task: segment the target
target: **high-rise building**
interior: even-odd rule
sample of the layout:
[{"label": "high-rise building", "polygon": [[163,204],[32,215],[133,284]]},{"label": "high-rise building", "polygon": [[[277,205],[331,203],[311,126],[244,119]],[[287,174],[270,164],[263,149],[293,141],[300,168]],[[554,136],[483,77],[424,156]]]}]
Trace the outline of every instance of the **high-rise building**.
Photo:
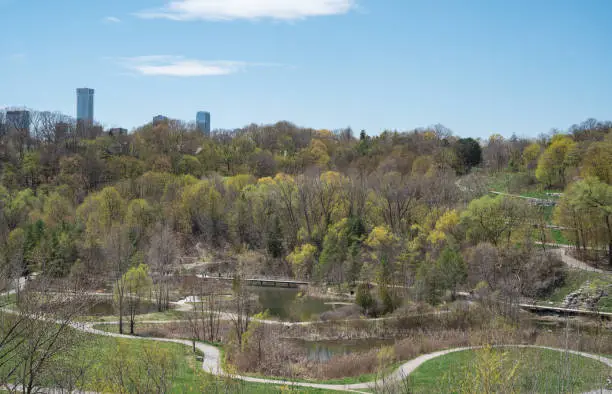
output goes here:
[{"label": "high-rise building", "polygon": [[77,88],[77,122],[82,122],[86,123],[90,125],[94,123],[94,89],[84,88]]},{"label": "high-rise building", "polygon": [[14,130],[22,133],[24,132],[29,133],[31,122],[30,112],[26,110],[10,110],[6,112],[6,123],[8,130]]},{"label": "high-rise building", "polygon": [[167,117],[163,115],[158,115],[154,117],[153,118],[153,125],[156,125],[160,123],[168,121],[168,117]]},{"label": "high-rise building", "polygon": [[211,131],[211,121],[210,112],[201,111],[196,113],[196,125],[197,127],[204,135],[209,136]]}]

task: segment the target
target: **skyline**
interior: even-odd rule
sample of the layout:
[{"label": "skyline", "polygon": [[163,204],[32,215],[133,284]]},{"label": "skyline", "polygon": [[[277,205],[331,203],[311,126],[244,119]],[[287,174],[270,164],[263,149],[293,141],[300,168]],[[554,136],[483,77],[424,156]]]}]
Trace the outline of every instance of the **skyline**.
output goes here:
[{"label": "skyline", "polygon": [[534,5],[525,0],[510,3],[469,0],[460,4],[449,1],[425,1],[319,0],[302,1],[258,0],[184,0],[168,1],[138,0],[124,4],[118,0],[110,0],[102,4],[82,4],[75,0],[64,0],[61,12],[56,4],[45,4],[0,0],[0,12],[9,16],[1,27],[4,71],[0,78],[0,108],[24,106],[74,115],[74,88],[88,85],[96,90],[96,120],[108,127],[136,127],[146,123],[158,112],[179,119],[190,119],[203,108],[215,115],[215,128],[239,128],[251,123],[263,124],[286,120],[305,127],[336,129],[349,126],[372,135],[387,129],[405,130],[441,123],[458,135],[484,138],[491,134],[535,136],[552,128],[564,129],[591,117],[603,120],[612,119],[612,99],[607,92],[612,86],[612,76],[606,67],[612,59],[612,28],[606,23],[612,4],[594,0],[583,2],[543,0]]}]

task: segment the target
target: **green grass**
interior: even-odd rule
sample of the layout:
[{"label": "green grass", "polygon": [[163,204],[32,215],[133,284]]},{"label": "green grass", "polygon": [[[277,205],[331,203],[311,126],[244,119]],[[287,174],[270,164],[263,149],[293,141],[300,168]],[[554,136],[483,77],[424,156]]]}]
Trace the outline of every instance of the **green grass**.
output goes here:
[{"label": "green grass", "polygon": [[[157,388],[151,385],[145,386],[143,382],[150,382],[163,376],[163,369],[175,371],[167,376],[167,381],[171,383],[171,387],[163,392],[195,394],[200,393],[274,393],[289,392],[310,394],[329,392],[324,390],[292,387],[288,384],[283,386],[251,383],[229,378],[222,378],[206,373],[190,347],[180,344],[138,339],[113,338],[85,333],[71,329],[66,335],[73,339],[78,339],[77,344],[69,350],[58,353],[49,359],[44,370],[38,377],[35,383],[37,387],[46,387],[57,386],[59,381],[72,381],[80,389],[101,392],[157,392]],[[118,388],[119,376],[123,376],[122,385]],[[11,364],[4,364],[1,368],[11,368]]]},{"label": "green grass", "polygon": [[92,363],[88,371],[87,383],[85,389],[100,391],[108,391],[108,377],[117,375],[119,369],[134,371],[132,377],[139,378],[139,371],[143,374],[148,373],[146,360],[148,354],[153,354],[159,357],[172,357],[176,363],[176,373],[172,378],[172,393],[189,393],[216,392],[223,393],[227,392],[236,393],[272,393],[289,391],[299,393],[321,393],[329,391],[304,388],[282,387],[273,385],[249,383],[231,379],[219,378],[204,372],[201,368],[201,363],[196,358],[190,347],[179,344],[158,342],[143,340],[112,338],[97,336],[89,336],[89,339],[65,357],[69,358],[77,354],[79,360]]},{"label": "green grass", "polygon": [[[364,374],[357,376],[325,380],[318,380],[281,377],[248,373],[244,375],[253,377],[287,381],[288,383],[293,382],[303,382],[323,384],[350,384],[368,382],[376,380],[381,374],[374,373]],[[97,324],[93,326],[93,328],[107,332],[118,333],[118,325],[112,324]],[[404,362],[395,362],[385,368],[382,376],[389,374],[399,367]],[[223,344],[217,343],[211,343],[207,341],[200,341],[219,348],[223,353]],[[138,335],[138,324],[136,327],[136,332]],[[221,359],[226,360],[223,356]]]},{"label": "green grass", "polygon": [[[503,387],[505,392],[511,387],[513,391],[524,393],[549,392],[582,392],[602,388],[610,371],[606,365],[595,360],[555,351],[542,349],[493,349],[486,354],[484,350],[455,352],[426,362],[411,374],[407,382],[413,393],[436,393],[458,392],[460,387],[470,387],[475,391],[478,383],[485,379],[475,377],[476,370],[489,366],[492,373],[483,375],[491,377],[496,373],[500,373],[497,388]],[[509,378],[513,368],[517,368],[513,379]],[[498,368],[491,367],[496,363],[490,360],[499,360]]]}]

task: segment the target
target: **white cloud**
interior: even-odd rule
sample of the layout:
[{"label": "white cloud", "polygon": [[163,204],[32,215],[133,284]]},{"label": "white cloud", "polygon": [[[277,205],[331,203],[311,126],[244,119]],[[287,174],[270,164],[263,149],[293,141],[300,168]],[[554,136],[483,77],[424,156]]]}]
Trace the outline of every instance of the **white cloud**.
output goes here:
[{"label": "white cloud", "polygon": [[149,76],[199,77],[206,76],[218,76],[232,74],[240,71],[250,65],[257,65],[243,62],[229,61],[207,61],[197,60],[176,56],[142,56],[124,59],[122,62],[125,67],[142,75]]},{"label": "white cloud", "polygon": [[142,18],[162,18],[181,21],[186,20],[223,20],[246,19],[266,19],[289,20],[302,19],[310,17],[345,14],[355,7],[356,0],[168,0],[167,4],[162,8],[143,11],[135,14]]},{"label": "white cloud", "polygon": [[103,21],[107,23],[119,23],[122,21],[118,18],[113,16],[108,16],[104,18]]}]

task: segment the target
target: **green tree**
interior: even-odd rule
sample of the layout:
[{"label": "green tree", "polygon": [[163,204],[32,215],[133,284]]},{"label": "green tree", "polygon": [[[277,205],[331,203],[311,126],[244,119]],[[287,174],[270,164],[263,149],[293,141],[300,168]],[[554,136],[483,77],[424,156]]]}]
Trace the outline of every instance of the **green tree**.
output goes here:
[{"label": "green tree", "polygon": [[370,289],[370,285],[367,283],[363,283],[358,285],[356,293],[356,302],[361,308],[363,312],[368,317],[370,313],[375,304],[375,301],[371,293]]},{"label": "green tree", "polygon": [[588,177],[571,185],[563,195],[554,215],[562,225],[570,227],[566,232],[586,249],[587,244],[597,247],[605,245],[608,249],[609,263],[612,267],[612,185],[607,184],[594,177]]},{"label": "green tree", "polygon": [[467,268],[462,256],[458,251],[447,247],[442,252],[436,263],[436,271],[440,278],[439,282],[443,289],[450,291],[453,299],[454,299],[457,289],[457,287],[465,282],[467,278]]},{"label": "green tree", "polygon": [[139,311],[141,299],[147,295],[152,285],[152,280],[149,274],[149,267],[144,264],[140,264],[139,266],[130,268],[122,277],[123,285],[125,287],[127,298],[127,307],[129,316],[130,334],[134,334],[135,321],[136,315]]},{"label": "green tree", "polygon": [[307,279],[311,277],[313,268],[316,261],[316,257],[317,249],[314,245],[310,244],[304,244],[295,248],[293,252],[287,256],[287,260],[292,264],[293,270],[296,274],[296,276]]},{"label": "green tree", "polygon": [[509,246],[513,235],[521,234],[528,228],[528,222],[527,220],[530,216],[529,208],[524,202],[517,199],[501,196],[492,197],[487,195],[478,199],[471,201],[466,211],[461,214],[461,223],[465,226],[468,238],[476,243],[483,242],[488,242],[498,246],[504,238]]},{"label": "green tree", "polygon": [[543,154],[540,156],[536,170],[536,178],[548,187],[555,186],[565,186],[569,169],[577,165],[577,161],[576,157],[577,151],[577,147],[575,143],[569,136],[557,135],[553,139],[549,147],[547,147]]},{"label": "green tree", "polygon": [[268,232],[267,241],[267,250],[271,257],[276,258],[282,257],[284,249],[283,244],[283,232],[280,224],[280,220],[277,215],[274,219]]},{"label": "green tree", "polygon": [[197,157],[189,155],[183,155],[177,165],[176,173],[181,174],[188,174],[192,175],[197,178],[201,177],[203,174],[202,165]]},{"label": "green tree", "polygon": [[522,168],[532,174],[536,167],[537,166],[538,158],[541,152],[541,148],[539,144],[535,143],[531,143],[531,144],[525,147],[522,153]]},{"label": "green tree", "polygon": [[317,267],[316,274],[318,280],[326,280],[330,282],[341,283],[344,278],[344,263],[347,258],[347,254],[349,250],[349,240],[347,232],[347,221],[344,219],[329,228],[324,238],[322,250]]},{"label": "green tree", "polygon": [[582,164],[582,174],[586,176],[594,176],[598,178],[603,182],[608,184],[612,184],[612,135],[609,135],[604,141],[592,143],[587,150],[586,154],[584,156]]},{"label": "green tree", "polygon": [[153,208],[145,199],[136,199],[129,202],[125,216],[125,222],[129,229],[132,241],[137,245],[142,241],[145,235],[155,222],[155,213]]},{"label": "green tree", "polygon": [[468,172],[471,168],[479,165],[482,161],[482,151],[479,143],[472,138],[460,138],[455,145],[455,152],[458,161],[459,167],[457,172],[463,174]]}]

